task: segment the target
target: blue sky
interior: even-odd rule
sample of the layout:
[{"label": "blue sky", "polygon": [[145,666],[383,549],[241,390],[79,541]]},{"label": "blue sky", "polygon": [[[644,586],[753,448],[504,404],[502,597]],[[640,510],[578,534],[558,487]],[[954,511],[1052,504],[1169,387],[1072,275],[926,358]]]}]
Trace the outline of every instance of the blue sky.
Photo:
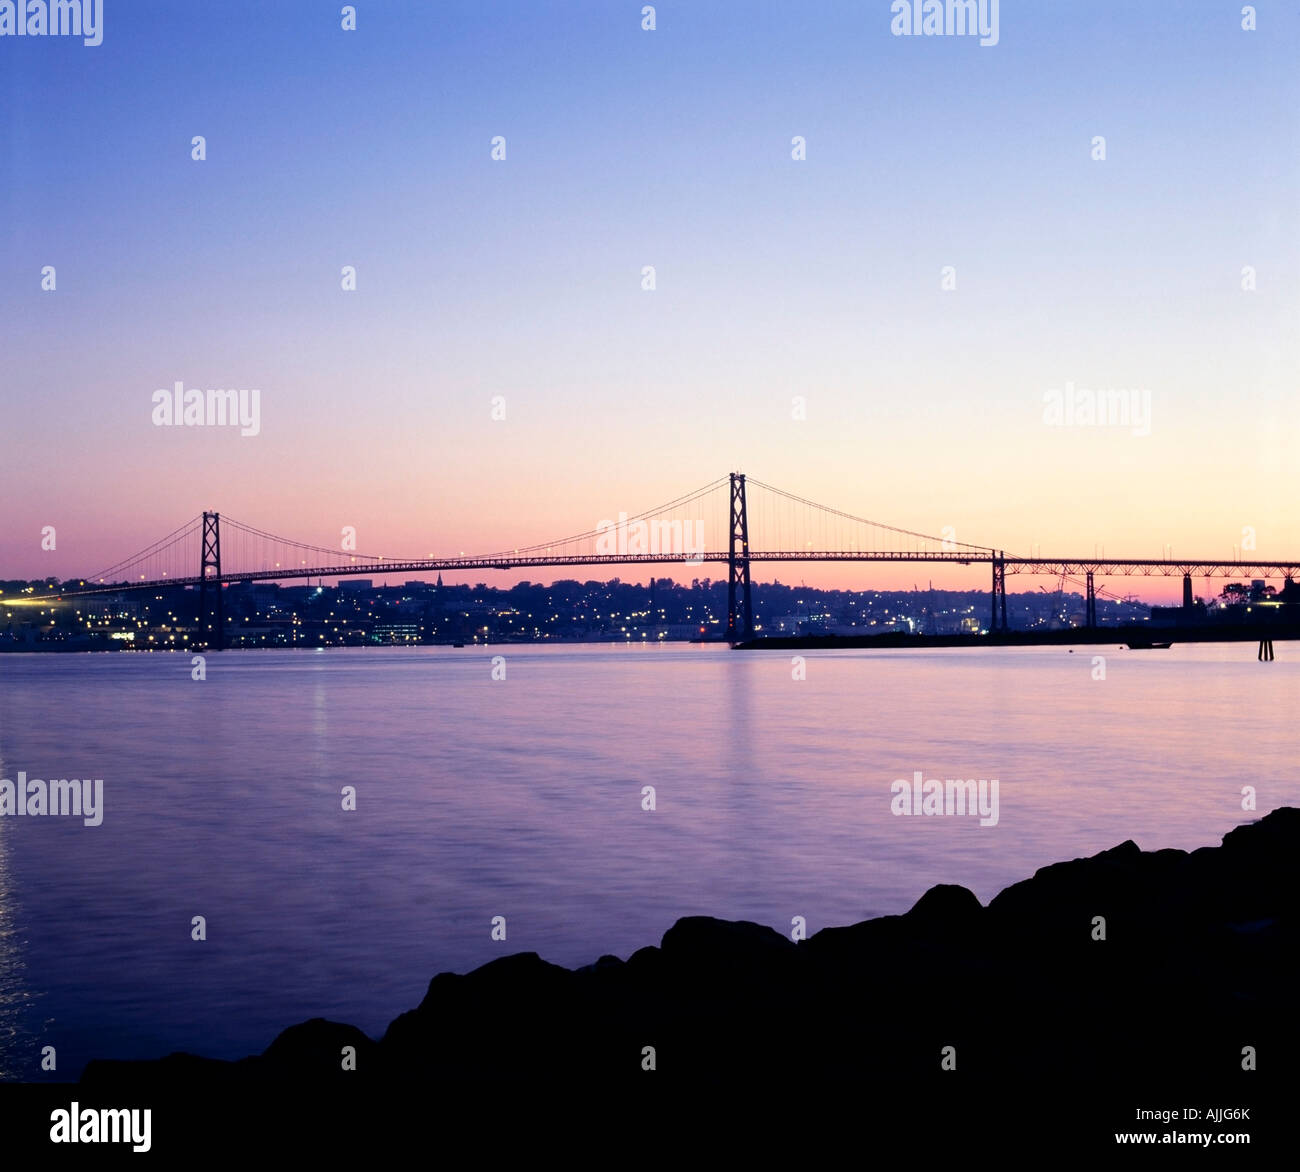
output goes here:
[{"label": "blue sky", "polygon": [[[1245,524],[1259,529],[1260,557],[1293,553],[1299,537],[1285,487],[1297,438],[1299,16],[1282,4],[1258,4],[1258,31],[1242,32],[1239,3],[1000,3],[997,46],[957,37],[892,37],[888,1],[658,3],[655,32],[641,30],[641,3],[361,2],[355,33],[339,29],[339,3],[184,5],[109,0],[102,46],[55,38],[0,38],[0,303],[5,414],[0,575],[90,572],[210,506],[310,541],[352,522],[385,550],[496,549],[567,533],[674,496],[736,467],[792,490],[884,521],[1003,547],[1153,553],[1165,542],[1225,555]],[[195,386],[259,386],[264,422],[258,438],[151,426],[150,394],[180,378]],[[1042,393],[1064,385],[1152,388],[1153,434],[1043,428]],[[69,535],[54,555],[38,549],[44,524]],[[339,290],[342,265],[357,266],[357,292]],[[57,292],[40,292],[42,266],[57,267]],[[1258,290],[1241,292],[1242,266],[1256,266]],[[790,420],[792,396],[807,397],[807,421]],[[506,136],[507,160],[490,159],[492,136]],[[791,160],[792,135],[807,139],[807,160]],[[1089,157],[1093,135],[1106,136],[1106,161]],[[956,267],[957,289],[940,290],[942,266]],[[641,290],[642,266],[656,266],[656,291]],[[489,418],[494,395],[508,401],[506,421]],[[196,134],[207,138],[207,160],[189,157]]]}]

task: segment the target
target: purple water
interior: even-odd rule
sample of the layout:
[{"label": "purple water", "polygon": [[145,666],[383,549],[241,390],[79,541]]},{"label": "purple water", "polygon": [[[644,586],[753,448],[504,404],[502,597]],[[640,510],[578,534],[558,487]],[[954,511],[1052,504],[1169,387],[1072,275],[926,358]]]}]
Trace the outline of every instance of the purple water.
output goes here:
[{"label": "purple water", "polygon": [[[1241,786],[1257,786],[1259,812],[1300,801],[1293,717],[1300,708],[1300,657],[1287,642],[1272,665],[1256,662],[1254,645],[1183,646],[1144,653],[1109,647],[808,653],[803,681],[785,653],[733,653],[719,646],[449,648],[225,652],[208,656],[206,680],[193,681],[187,655],[0,655],[0,777],[103,777],[104,819],[94,828],[73,817],[0,817],[0,1078],[74,1078],[91,1057],[155,1057],[180,1048],[231,1059],[262,1050],[284,1026],[318,1015],[351,1022],[373,1035],[422,998],[430,976],[527,949],[568,967],[656,942],[676,918],[694,913],[755,920],[789,933],[792,916],[805,916],[809,930],[905,910],[933,883],[963,883],[984,900],[1043,865],[1135,839],[1143,848],[1210,846],[1243,820]],[[927,777],[999,779],[999,823],[982,827],[977,816],[904,817],[891,814],[892,781]],[[40,1048],[57,1046],[57,1075],[40,1073]],[[341,787],[356,786],[357,810],[342,810]],[[191,940],[193,916],[206,917],[207,940]],[[491,940],[492,917],[506,917],[506,941]],[[493,680],[492,655],[504,655],[506,679]],[[655,786],[656,810],[642,810],[645,785]],[[1093,655],[1105,656],[1105,679],[1094,679]]]}]

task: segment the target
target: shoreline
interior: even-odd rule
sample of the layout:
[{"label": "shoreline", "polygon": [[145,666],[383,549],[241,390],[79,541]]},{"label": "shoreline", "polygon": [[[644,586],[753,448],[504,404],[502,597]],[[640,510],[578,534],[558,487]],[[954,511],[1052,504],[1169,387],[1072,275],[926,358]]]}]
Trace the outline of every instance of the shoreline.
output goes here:
[{"label": "shoreline", "polygon": [[[1255,624],[1154,626],[1147,624],[1105,626],[1044,631],[1014,630],[976,634],[931,635],[905,632],[889,632],[873,635],[814,635],[760,636],[732,642],[722,637],[622,640],[611,637],[592,639],[518,640],[462,644],[450,642],[356,643],[309,646],[300,644],[231,646],[219,650],[242,651],[282,651],[379,650],[437,648],[465,650],[507,647],[584,646],[642,647],[672,645],[728,646],[735,651],[762,651],[860,649],[914,649],[1115,645],[1136,650],[1150,650],[1153,644],[1282,642],[1300,640],[1300,623],[1262,623]],[[215,649],[197,644],[193,646],[66,646],[7,645],[0,641],[0,655],[101,653],[108,654],[169,654],[190,655],[215,653]]]},{"label": "shoreline", "polygon": [[[313,1019],[286,1028],[261,1053],[231,1062],[182,1053],[146,1060],[91,1059],[77,1085],[96,1092],[233,1086],[402,1086],[427,1081],[529,1081],[544,1053],[545,1082],[635,1082],[653,1070],[661,1080],[745,1079],[764,1069],[792,1076],[928,1080],[946,1068],[1013,1082],[1038,1069],[1101,1084],[1136,1070],[1151,1084],[1198,1082],[1226,1094],[1258,1089],[1286,1066],[1284,1046],[1296,1037],[1293,959],[1300,951],[1300,808],[1282,807],[1226,833],[1219,847],[1143,852],[1131,840],[1091,857],[1052,864],[1000,892],[985,906],[964,886],[935,885],[907,913],[822,929],[797,942],[765,925],[697,916],[678,920],[656,945],[568,970],[527,952],[503,956],[467,973],[435,975],[420,1006],[398,1015],[377,1040],[344,1023]],[[1256,1048],[1258,1070],[1243,1071],[1246,1046]]]},{"label": "shoreline", "polygon": [[734,644],[735,650],[817,650],[821,649],[991,647],[1097,645],[1114,644],[1135,649],[1150,649],[1152,643],[1247,643],[1265,640],[1283,641],[1300,639],[1300,624],[1261,624],[1217,627],[1204,625],[1156,626],[1146,624],[1046,631],[1010,631],[971,635],[929,635],[900,632],[869,636],[847,635],[761,636]]},{"label": "shoreline", "polygon": [[1109,1157],[1120,1143],[1247,1146],[1270,1153],[1293,1150],[1294,1047],[1300,1039],[1300,1012],[1294,995],[1300,930],[1300,809],[1283,806],[1224,835],[1220,846],[1143,852],[1130,840],[1086,858],[1050,864],[983,904],[964,886],[934,885],[907,912],[820,930],[797,942],[765,925],[700,916],[678,920],[655,945],[567,970],[526,952],[501,957],[467,973],[435,975],[420,1005],[397,1016],[377,1040],[350,1025],[316,1018],[286,1028],[259,1054],[228,1062],[183,1052],[146,1060],[91,1059],[78,1081],[0,1083],[6,1152],[49,1155],[51,1127],[68,1114],[132,1110],[152,1119],[151,1150],[191,1160],[195,1147],[244,1157],[253,1150],[337,1158],[477,1142],[536,1156],[539,1143],[587,1153],[665,1148],[772,1154],[787,1144],[804,1159],[836,1138],[872,1151],[883,1138],[905,1136],[918,1155],[1070,1151]]}]

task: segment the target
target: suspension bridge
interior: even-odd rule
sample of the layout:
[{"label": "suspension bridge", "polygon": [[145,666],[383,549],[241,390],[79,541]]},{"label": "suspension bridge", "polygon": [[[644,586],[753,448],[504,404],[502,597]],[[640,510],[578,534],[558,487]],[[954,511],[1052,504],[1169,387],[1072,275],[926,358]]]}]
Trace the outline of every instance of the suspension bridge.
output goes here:
[{"label": "suspension bridge", "polygon": [[[1037,574],[1079,582],[1085,590],[1087,627],[1097,627],[1098,578],[1182,576],[1184,607],[1192,607],[1192,578],[1294,579],[1300,561],[1252,561],[1194,558],[1022,557],[994,547],[961,542],[871,520],[808,499],[734,472],[647,512],[599,523],[595,528],[548,542],[471,556],[390,557],[324,547],[283,537],[209,510],[142,550],[47,597],[49,601],[165,586],[197,588],[199,625],[209,647],[224,644],[223,587],[236,583],[375,575],[620,565],[728,565],[727,638],[734,642],[752,638],[751,566],[755,563],[844,562],[898,562],[989,566],[991,589],[990,632],[1006,632],[1006,578],[1013,574]],[[725,534],[718,548],[707,548],[706,537]]]}]

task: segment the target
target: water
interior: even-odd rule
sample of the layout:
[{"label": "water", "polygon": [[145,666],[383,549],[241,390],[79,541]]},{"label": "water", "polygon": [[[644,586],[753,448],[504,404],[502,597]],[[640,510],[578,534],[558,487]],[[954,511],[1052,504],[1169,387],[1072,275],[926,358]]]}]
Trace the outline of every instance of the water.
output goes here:
[{"label": "water", "polygon": [[[40,1047],[57,1046],[59,1078],[75,1077],[90,1057],[155,1057],[181,1048],[228,1059],[262,1050],[283,1027],[316,1015],[351,1022],[377,1037],[393,1017],[418,1003],[435,972],[467,970],[505,952],[532,950],[569,967],[655,943],[680,915],[754,919],[787,933],[796,914],[816,929],[907,909],[933,883],[963,883],[984,900],[1043,865],[1135,840],[1146,849],[1211,845],[1243,820],[1241,786],[1257,786],[1259,811],[1300,802],[1292,729],[1300,701],[1300,663],[1288,643],[1264,666],[1246,643],[1133,653],[1116,647],[807,653],[806,680],[794,680],[790,656],[705,646],[493,648],[226,652],[208,656],[206,681],[193,681],[187,655],[0,655],[0,777],[103,777],[105,815],[98,828],[69,817],[0,818],[0,1077],[40,1079]],[[890,811],[892,781],[924,776],[999,779],[999,823],[983,828],[976,817],[895,817]],[[492,917],[506,916],[507,942],[490,940]],[[207,941],[191,940],[192,916],[206,917]],[[492,680],[491,655],[505,655],[506,680]],[[342,787],[356,786],[356,812],[342,810]],[[642,787],[656,787],[656,811],[642,811]],[[1105,655],[1106,679],[1093,679],[1095,654]]]}]

